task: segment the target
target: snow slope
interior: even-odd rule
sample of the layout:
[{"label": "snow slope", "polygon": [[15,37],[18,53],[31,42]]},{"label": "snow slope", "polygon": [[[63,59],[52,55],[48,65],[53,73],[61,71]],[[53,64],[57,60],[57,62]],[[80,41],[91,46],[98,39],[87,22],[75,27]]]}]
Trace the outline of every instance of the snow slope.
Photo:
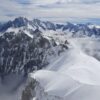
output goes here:
[{"label": "snow slope", "polygon": [[68,37],[65,33],[60,31],[46,30],[47,31],[43,31],[43,33],[42,33],[45,38],[50,39],[54,39],[55,41],[58,45],[65,42]]},{"label": "snow slope", "polygon": [[[42,88],[43,86],[44,92],[45,92],[49,95],[53,95],[54,97],[56,96],[62,98],[61,100],[95,100],[99,100],[100,98],[100,62],[93,57],[89,56],[82,51],[76,44],[78,43],[74,42],[76,41],[70,40],[71,45],[69,51],[67,51],[60,57],[54,60],[54,62],[48,66],[45,70],[41,70],[36,72],[33,74],[31,74],[31,77],[35,78],[40,84]],[[50,99],[50,97],[47,98]],[[47,100],[46,98],[45,100]]]},{"label": "snow slope", "polygon": [[[23,27],[19,28],[11,28],[13,27],[7,29],[9,30],[5,31],[9,33],[10,32],[14,32],[14,34],[16,34],[20,33],[20,31],[24,32],[25,34],[31,38],[33,38],[33,35],[29,33],[31,32],[29,31]],[[31,29],[31,26],[28,26],[29,29]]]}]

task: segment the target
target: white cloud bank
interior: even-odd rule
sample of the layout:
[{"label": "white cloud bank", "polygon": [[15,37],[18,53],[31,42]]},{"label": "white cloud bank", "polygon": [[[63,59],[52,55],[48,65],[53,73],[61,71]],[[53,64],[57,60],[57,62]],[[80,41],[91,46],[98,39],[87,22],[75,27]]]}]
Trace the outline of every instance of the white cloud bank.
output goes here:
[{"label": "white cloud bank", "polygon": [[[86,20],[96,18],[94,19],[99,19],[100,17],[100,0],[7,0],[0,0],[0,20],[3,21],[14,18],[20,16],[22,16],[30,18],[30,19],[35,18],[39,18],[55,21],[61,22],[62,21],[71,21],[78,20],[76,21],[84,20],[82,21]],[[21,4],[23,3],[22,2],[24,3],[24,1],[25,1],[26,4]]]}]

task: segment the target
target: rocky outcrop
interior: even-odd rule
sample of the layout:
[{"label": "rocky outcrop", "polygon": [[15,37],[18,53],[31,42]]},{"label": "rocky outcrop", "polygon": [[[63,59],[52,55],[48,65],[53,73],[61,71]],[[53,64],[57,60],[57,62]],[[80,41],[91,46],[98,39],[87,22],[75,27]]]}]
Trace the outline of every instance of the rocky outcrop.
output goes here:
[{"label": "rocky outcrop", "polygon": [[40,84],[41,83],[39,83],[34,79],[31,80],[33,81],[30,81],[23,91],[22,93],[21,100],[63,100],[63,98],[52,95],[50,95],[44,91],[44,90]]},{"label": "rocky outcrop", "polygon": [[29,83],[25,88],[22,93],[21,100],[32,100],[32,97],[33,99],[36,95],[36,90],[35,92],[36,86],[38,83],[37,84],[36,80],[33,80],[30,82]]},{"label": "rocky outcrop", "polygon": [[[20,30],[17,33],[13,32],[6,32],[2,35],[0,37],[0,69],[0,76],[2,77],[10,73],[16,73],[20,72],[26,75],[30,72],[34,71],[32,70],[37,70],[42,68],[49,64],[49,60],[51,56],[57,56],[66,49],[69,47],[65,46],[67,44],[61,44],[57,45],[55,41],[56,40],[50,39],[46,39],[48,38],[43,37],[42,33],[37,29],[35,31],[25,28]],[[31,37],[24,32],[26,31],[33,36],[31,36]]]}]

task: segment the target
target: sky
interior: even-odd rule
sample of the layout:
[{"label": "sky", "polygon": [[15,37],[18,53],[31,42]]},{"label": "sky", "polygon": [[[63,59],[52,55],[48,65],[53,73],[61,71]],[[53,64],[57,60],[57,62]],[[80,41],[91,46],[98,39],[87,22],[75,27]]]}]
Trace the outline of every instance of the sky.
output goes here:
[{"label": "sky", "polygon": [[55,22],[66,22],[81,23],[87,23],[87,22],[100,24],[100,0],[0,0],[0,21],[6,21],[11,20],[17,17],[21,16],[25,17],[29,19],[38,18],[42,20],[47,20]]}]

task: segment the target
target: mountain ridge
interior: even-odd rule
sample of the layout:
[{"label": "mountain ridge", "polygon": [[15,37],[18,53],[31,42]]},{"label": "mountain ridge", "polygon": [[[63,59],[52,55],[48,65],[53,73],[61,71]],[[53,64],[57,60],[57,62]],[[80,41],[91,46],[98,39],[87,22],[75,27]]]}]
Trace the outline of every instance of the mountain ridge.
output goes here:
[{"label": "mountain ridge", "polygon": [[91,37],[92,36],[99,37],[100,35],[100,27],[99,25],[89,24],[91,23],[87,24],[89,23],[85,24],[75,24],[68,22],[64,24],[55,23],[48,21],[42,21],[38,19],[28,20],[27,18],[21,17],[17,17],[19,18],[16,18],[12,21],[8,21],[7,23],[0,25],[0,31],[1,33],[4,32],[11,27],[15,28],[26,27],[30,26],[34,29],[39,29],[40,31],[51,30],[56,31],[60,31],[58,30],[65,32],[65,34],[69,34],[67,33],[70,32],[73,34],[70,36],[77,37],[82,37],[87,36]]}]

